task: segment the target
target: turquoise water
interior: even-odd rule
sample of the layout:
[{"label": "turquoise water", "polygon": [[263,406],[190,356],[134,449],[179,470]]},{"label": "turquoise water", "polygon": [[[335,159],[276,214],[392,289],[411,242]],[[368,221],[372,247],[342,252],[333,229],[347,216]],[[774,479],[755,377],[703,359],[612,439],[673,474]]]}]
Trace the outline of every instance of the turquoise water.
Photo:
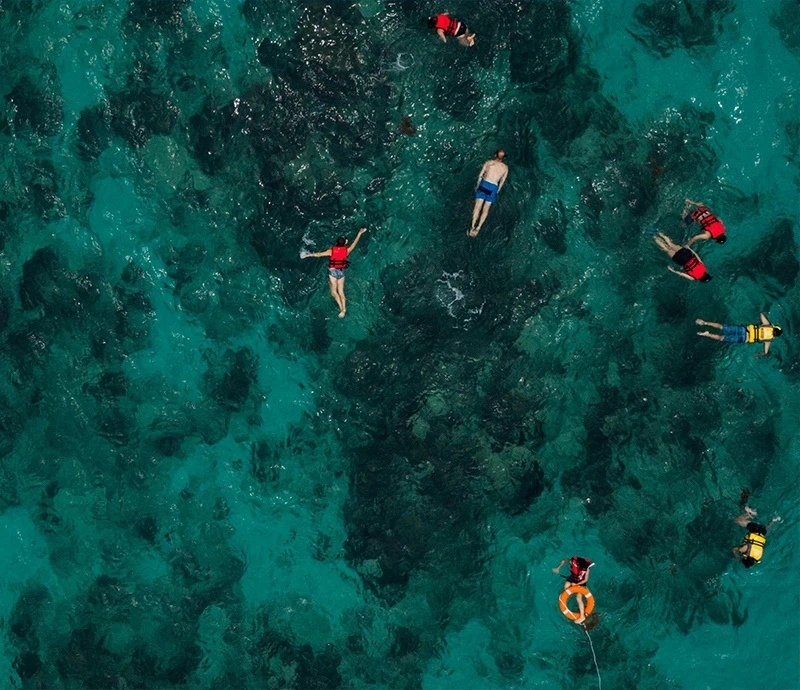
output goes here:
[{"label": "turquoise water", "polygon": [[[597,686],[587,637],[558,613],[558,560],[577,553],[596,561],[590,584],[602,619],[591,633],[604,688],[800,688],[800,631],[796,622],[798,436],[798,219],[800,186],[800,11],[795,1],[454,1],[446,7],[479,33],[474,50],[437,42],[420,18],[443,8],[424,0],[326,2],[136,0],[120,3],[14,0],[0,4],[2,55],[0,351],[6,375],[0,384],[0,616],[4,633],[0,675],[8,687],[495,688]],[[678,240],[688,236],[678,217],[685,196],[707,202],[729,227],[729,243],[698,248],[716,279],[704,286],[673,277],[644,229],[656,225]],[[696,337],[693,319],[749,323],[761,310],[786,329],[768,358]],[[729,556],[743,532],[732,523],[744,486],[763,519],[779,513],[761,566],[746,571]],[[466,239],[479,165],[500,146],[508,152],[510,178],[478,239]],[[341,321],[327,290],[324,261],[298,258],[368,226],[347,275],[348,315]],[[405,114],[415,123],[415,137],[396,131]]]}]

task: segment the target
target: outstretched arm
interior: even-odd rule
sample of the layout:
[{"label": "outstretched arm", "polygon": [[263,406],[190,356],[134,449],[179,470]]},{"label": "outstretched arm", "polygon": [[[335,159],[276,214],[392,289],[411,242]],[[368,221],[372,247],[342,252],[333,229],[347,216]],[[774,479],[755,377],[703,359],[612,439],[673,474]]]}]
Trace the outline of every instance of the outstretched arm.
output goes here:
[{"label": "outstretched arm", "polygon": [[692,244],[700,240],[710,239],[711,235],[707,232],[703,232],[695,236],[688,241],[686,245],[687,248],[690,248]]},{"label": "outstretched arm", "polygon": [[437,33],[441,41],[446,43],[447,41],[444,30],[442,29],[437,29]]},{"label": "outstretched arm", "polygon": [[319,258],[331,255],[331,249],[320,252],[312,252],[304,254],[301,258],[311,258],[309,257]]},{"label": "outstretched arm", "polygon": [[686,279],[693,280],[692,277],[686,274],[679,271],[671,266],[667,265],[667,269],[678,276]]},{"label": "outstretched arm", "polygon": [[764,343],[764,352],[762,353],[756,353],[756,356],[763,357],[767,356],[769,352],[771,343],[772,342],[768,341]]},{"label": "outstretched arm", "polygon": [[358,233],[352,244],[348,248],[348,254],[354,250],[363,234],[368,230],[365,228],[361,228]]},{"label": "outstretched arm", "polygon": [[558,573],[560,569],[564,564],[568,562],[569,559],[562,559],[558,565],[558,566],[552,569],[554,574],[558,574]]},{"label": "outstretched arm", "polygon": [[772,325],[770,321],[767,318],[764,313],[760,313],[761,324],[765,326],[770,326]]}]

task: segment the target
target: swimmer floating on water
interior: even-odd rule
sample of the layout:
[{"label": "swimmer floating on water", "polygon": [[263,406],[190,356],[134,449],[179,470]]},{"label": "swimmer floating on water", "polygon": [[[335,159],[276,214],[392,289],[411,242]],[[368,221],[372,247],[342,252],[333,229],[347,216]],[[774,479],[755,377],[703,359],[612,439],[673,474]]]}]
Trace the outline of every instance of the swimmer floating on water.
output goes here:
[{"label": "swimmer floating on water", "polygon": [[344,292],[345,270],[349,266],[348,256],[357,245],[361,237],[368,229],[361,228],[352,244],[348,247],[347,238],[339,237],[332,248],[322,252],[304,253],[301,258],[316,257],[314,258],[329,257],[329,271],[328,269],[330,291],[340,310],[338,317],[343,318],[346,314],[346,300]]},{"label": "swimmer floating on water", "polygon": [[762,357],[768,355],[772,339],[782,336],[782,330],[780,326],[771,324],[765,315],[760,313],[761,324],[739,325],[723,324],[696,319],[695,323],[700,326],[707,326],[720,330],[721,334],[712,333],[708,331],[697,332],[698,335],[722,342],[731,343],[764,343],[764,353],[756,353],[756,357]]},{"label": "swimmer floating on water", "polygon": [[447,42],[446,36],[453,36],[462,45],[469,47],[473,46],[475,42],[475,33],[470,33],[465,23],[454,17],[450,17],[447,13],[441,13],[437,15],[429,17],[427,21],[430,28],[435,29],[437,34],[442,42]]},{"label": "swimmer floating on water", "polygon": [[707,282],[711,280],[712,276],[708,274],[705,266],[695,252],[687,247],[683,247],[676,244],[667,236],[660,232],[655,232],[654,239],[657,246],[670,256],[673,262],[681,266],[683,270],[683,273],[675,269],[671,266],[668,266],[668,270],[681,277],[691,280],[698,280],[701,282]]},{"label": "swimmer floating on water", "polygon": [[[570,565],[570,574],[565,577],[564,590],[574,585],[585,586],[589,579],[589,569],[595,564],[591,561],[582,557],[572,556],[574,557],[562,559],[558,566],[552,569],[554,574],[558,574],[562,566],[568,562]],[[581,625],[586,620],[583,594],[577,593],[576,598],[579,609],[579,616],[574,622]]]},{"label": "swimmer floating on water", "polygon": [[481,168],[475,193],[475,202],[472,217],[472,228],[466,233],[471,237],[477,236],[488,215],[492,203],[496,201],[498,193],[502,189],[508,173],[508,167],[503,161],[505,157],[505,153],[502,149],[497,151],[494,158],[486,161]]},{"label": "swimmer floating on water", "polygon": [[[682,214],[682,218],[687,225],[695,222],[699,223],[703,231],[689,240],[685,246],[689,247],[697,241],[714,239],[718,244],[723,244],[727,241],[726,230],[721,220],[711,213],[708,207],[700,202],[693,201],[687,198]],[[692,213],[687,213],[691,206],[697,207]]]},{"label": "swimmer floating on water", "polygon": [[781,520],[778,516],[772,518],[770,522],[765,525],[751,521],[751,519],[757,517],[757,513],[749,507],[744,506],[745,513],[735,518],[735,522],[740,526],[748,530],[741,546],[732,547],[732,551],[736,557],[740,559],[745,568],[749,568],[761,561],[763,555],[767,530],[773,524]]}]

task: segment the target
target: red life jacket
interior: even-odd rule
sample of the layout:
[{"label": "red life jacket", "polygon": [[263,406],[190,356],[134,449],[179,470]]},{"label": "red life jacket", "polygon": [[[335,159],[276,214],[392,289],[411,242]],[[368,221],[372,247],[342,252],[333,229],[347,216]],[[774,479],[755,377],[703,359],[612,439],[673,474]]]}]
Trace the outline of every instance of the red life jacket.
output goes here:
[{"label": "red life jacket", "polygon": [[705,206],[700,206],[690,214],[692,220],[700,223],[701,227],[710,234],[713,240],[725,233],[725,228],[721,221]]},{"label": "red life jacket", "polygon": [[459,21],[445,14],[439,14],[436,18],[436,23],[434,28],[437,30],[443,30],[446,35],[454,36],[460,23]]},{"label": "red life jacket", "polygon": [[572,557],[570,561],[570,570],[571,574],[579,581],[584,579],[588,570],[588,568],[591,564],[591,561],[583,568],[579,562],[578,557]]},{"label": "red life jacket", "polygon": [[683,265],[683,271],[696,280],[700,280],[707,272],[705,265],[696,257],[692,255],[692,258]]},{"label": "red life jacket", "polygon": [[329,268],[343,270],[347,268],[349,264],[347,260],[348,252],[348,246],[334,246],[331,250],[331,254],[329,260]]}]

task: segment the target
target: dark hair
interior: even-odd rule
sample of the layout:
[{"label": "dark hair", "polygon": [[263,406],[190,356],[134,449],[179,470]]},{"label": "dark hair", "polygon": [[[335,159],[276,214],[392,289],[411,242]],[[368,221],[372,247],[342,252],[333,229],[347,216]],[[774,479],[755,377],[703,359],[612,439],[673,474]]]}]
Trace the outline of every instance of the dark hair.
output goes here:
[{"label": "dark hair", "polygon": [[502,160],[505,156],[506,155],[504,150],[502,149],[498,149],[495,154],[495,157],[500,159]]},{"label": "dark hair", "polygon": [[576,562],[579,567],[582,568],[587,568],[591,563],[592,562],[588,560],[581,557],[575,557]]},{"label": "dark hair", "polygon": [[723,234],[716,238],[715,237],[715,241],[720,244],[724,244],[727,240],[727,238],[725,234]]},{"label": "dark hair", "polygon": [[428,26],[431,28],[435,28],[436,24],[436,17],[434,16],[430,16],[432,17],[428,17],[427,22]]},{"label": "dark hair", "polygon": [[773,335],[774,337],[778,337],[782,335],[782,328],[779,326],[773,326]]},{"label": "dark hair", "polygon": [[701,282],[706,283],[712,280],[712,276],[710,274],[706,273],[699,279],[700,281]]},{"label": "dark hair", "polygon": [[745,568],[749,568],[756,564],[757,562],[755,559],[749,556],[746,556],[742,558],[742,564],[743,564]]},{"label": "dark hair", "polygon": [[347,239],[344,237],[342,237],[341,236],[337,238],[334,246],[346,246],[347,244]]}]

